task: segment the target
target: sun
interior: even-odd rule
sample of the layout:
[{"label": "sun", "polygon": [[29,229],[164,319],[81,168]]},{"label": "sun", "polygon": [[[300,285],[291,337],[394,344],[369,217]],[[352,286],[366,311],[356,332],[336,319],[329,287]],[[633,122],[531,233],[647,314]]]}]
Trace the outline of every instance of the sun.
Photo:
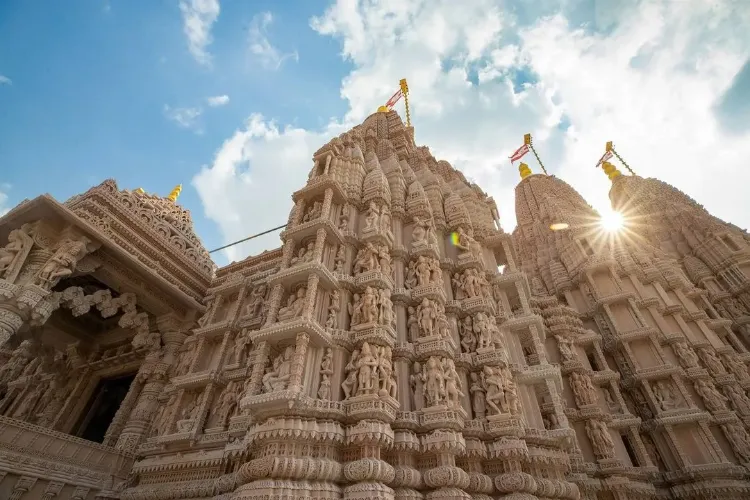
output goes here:
[{"label": "sun", "polygon": [[614,211],[609,211],[602,214],[600,219],[600,223],[603,229],[610,232],[614,232],[618,231],[622,228],[624,224],[624,220],[622,215],[618,212]]}]

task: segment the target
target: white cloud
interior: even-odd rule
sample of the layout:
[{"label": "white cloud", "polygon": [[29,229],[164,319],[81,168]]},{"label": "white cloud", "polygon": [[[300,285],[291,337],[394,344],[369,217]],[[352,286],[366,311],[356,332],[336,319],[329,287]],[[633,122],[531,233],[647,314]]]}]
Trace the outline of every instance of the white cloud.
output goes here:
[{"label": "white cloud", "polygon": [[298,62],[299,58],[297,51],[287,53],[283,53],[270,42],[267,34],[268,28],[273,21],[273,15],[269,12],[264,12],[254,16],[251,22],[249,30],[249,49],[251,53],[260,63],[265,69],[278,70],[286,59],[293,59]]},{"label": "white cloud", "polygon": [[172,108],[166,104],[164,107],[164,115],[170,120],[175,122],[179,127],[191,130],[199,134],[203,132],[203,129],[199,121],[199,119],[202,113],[202,109],[198,107],[184,107]]},{"label": "white cloud", "polygon": [[219,95],[217,96],[212,96],[207,98],[207,102],[209,106],[214,107],[218,107],[223,106],[229,103],[230,99],[229,95]]},{"label": "white cloud", "polygon": [[9,204],[9,197],[8,192],[12,187],[8,184],[0,184],[0,217],[8,213],[11,208]]},{"label": "white cloud", "polygon": [[8,77],[0,74],[0,85],[4,84],[11,85],[12,85],[12,80]]},{"label": "white cloud", "polygon": [[212,42],[211,28],[217,19],[220,12],[220,5],[218,0],[181,0],[179,4],[183,19],[184,24],[183,29],[188,41],[188,48],[195,59],[201,64],[210,65],[211,61],[211,56],[206,49]]},{"label": "white cloud", "polygon": [[[393,94],[400,78],[407,77],[417,143],[428,145],[436,158],[446,159],[489,192],[498,203],[505,230],[515,227],[514,190],[520,176],[510,165],[507,156],[521,144],[523,133],[531,132],[547,170],[567,181],[598,209],[607,209],[609,182],[594,166],[607,140],[612,140],[637,173],[663,179],[688,193],[716,215],[744,227],[750,226],[750,209],[744,191],[750,179],[743,163],[750,150],[747,135],[723,136],[713,110],[746,59],[750,36],[740,28],[750,20],[750,11],[743,11],[729,0],[706,3],[653,0],[608,6],[597,1],[597,11],[581,15],[582,4],[572,2],[570,11],[555,11],[544,2],[524,19],[513,14],[522,10],[502,1],[476,0],[470,7],[447,0],[356,2],[339,0],[310,24],[320,34],[337,38],[352,69],[342,82],[341,93],[351,106],[341,122],[349,124],[360,122]],[[340,126],[333,124],[321,132],[289,128],[280,130],[254,117],[252,124],[263,133],[239,132],[223,146],[212,166],[204,168],[199,177],[205,188],[198,188],[208,215],[219,223],[227,243],[285,222],[291,205],[289,195],[304,184],[312,153]],[[231,253],[235,259],[271,246],[249,243]],[[278,167],[292,174],[279,183]],[[540,168],[531,157],[528,162],[537,173]]]}]

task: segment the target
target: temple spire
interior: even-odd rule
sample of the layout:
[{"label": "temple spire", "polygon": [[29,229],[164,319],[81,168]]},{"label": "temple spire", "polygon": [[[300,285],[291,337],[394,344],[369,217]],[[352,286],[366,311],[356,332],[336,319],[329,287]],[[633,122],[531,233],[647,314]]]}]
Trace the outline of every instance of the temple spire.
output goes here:
[{"label": "temple spire", "polygon": [[180,194],[182,190],[182,184],[178,184],[171,192],[166,198],[175,203]]}]

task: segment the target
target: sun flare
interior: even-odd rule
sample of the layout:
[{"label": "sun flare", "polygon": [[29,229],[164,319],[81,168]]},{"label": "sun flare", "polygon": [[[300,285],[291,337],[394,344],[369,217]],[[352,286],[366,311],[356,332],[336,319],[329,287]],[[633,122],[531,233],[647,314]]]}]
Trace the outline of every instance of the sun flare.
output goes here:
[{"label": "sun flare", "polygon": [[618,212],[614,211],[609,211],[601,215],[600,223],[603,229],[607,231],[614,232],[618,231],[623,228],[624,222],[623,215]]}]

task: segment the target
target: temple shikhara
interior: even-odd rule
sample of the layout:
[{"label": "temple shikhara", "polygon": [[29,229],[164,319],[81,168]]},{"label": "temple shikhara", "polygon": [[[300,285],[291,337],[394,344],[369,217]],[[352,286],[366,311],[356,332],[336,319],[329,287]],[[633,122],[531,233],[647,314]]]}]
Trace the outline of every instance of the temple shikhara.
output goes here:
[{"label": "temple shikhara", "polygon": [[750,234],[711,215],[690,197],[661,181],[622,173],[609,161],[601,168],[611,179],[610,203],[626,220],[618,232],[603,229],[596,211],[564,180],[522,167],[515,195],[517,226],[511,235],[502,230],[494,200],[450,165],[415,144],[413,128],[387,107],[315,152],[307,183],[292,195],[294,203],[279,248],[217,269],[177,200],[178,189],[167,197],[121,188],[112,179],[62,203],[46,195],[22,203],[0,219],[0,407],[0,499],[253,500],[523,500],[750,499]]}]

